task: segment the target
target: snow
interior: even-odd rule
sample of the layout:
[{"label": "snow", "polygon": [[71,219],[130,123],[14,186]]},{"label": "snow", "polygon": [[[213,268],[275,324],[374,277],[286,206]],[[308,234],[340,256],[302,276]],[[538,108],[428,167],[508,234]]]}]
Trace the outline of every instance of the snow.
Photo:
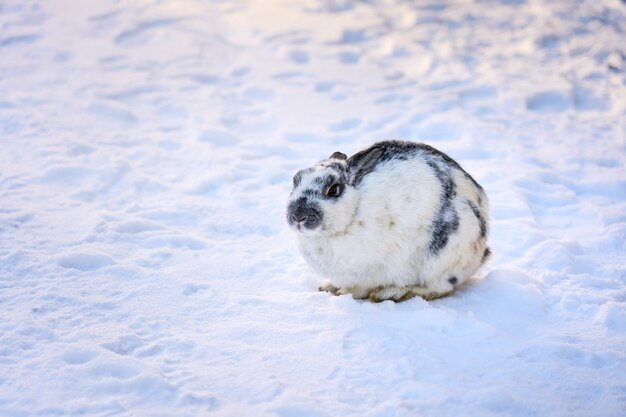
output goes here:
[{"label": "snow", "polygon": [[[535,0],[522,1],[276,0],[201,1],[9,0],[0,4],[0,404],[1,416],[361,416],[623,416],[626,405],[626,318],[626,4],[617,0],[566,2]],[[283,217],[293,173],[339,150],[349,154],[386,137],[424,141],[451,155],[485,187],[491,200],[493,258],[472,283],[444,300],[373,304],[316,292],[319,279],[298,255]]]}]

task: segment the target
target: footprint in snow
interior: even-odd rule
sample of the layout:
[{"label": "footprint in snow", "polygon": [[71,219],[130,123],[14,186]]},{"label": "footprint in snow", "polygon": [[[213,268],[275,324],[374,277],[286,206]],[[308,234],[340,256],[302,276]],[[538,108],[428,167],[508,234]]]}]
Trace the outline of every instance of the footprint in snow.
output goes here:
[{"label": "footprint in snow", "polygon": [[118,224],[115,230],[120,233],[129,234],[136,234],[149,231],[162,230],[163,228],[162,226],[153,222],[138,220],[130,220]]},{"label": "footprint in snow", "polygon": [[142,43],[148,40],[148,33],[154,30],[170,26],[180,21],[182,19],[174,18],[162,18],[160,19],[149,20],[141,22],[134,27],[118,34],[115,38],[115,42],[122,45],[131,44]]},{"label": "footprint in snow", "polygon": [[204,292],[209,289],[210,289],[210,286],[202,284],[187,284],[184,289],[183,291],[183,295],[188,296],[194,295],[198,293]]},{"label": "footprint in snow", "polygon": [[233,77],[237,78],[241,78],[246,76],[251,72],[251,68],[247,66],[243,66],[245,67],[239,67],[232,70],[230,74]]},{"label": "footprint in snow", "polygon": [[115,264],[115,262],[110,256],[96,254],[76,253],[78,254],[71,254],[63,256],[56,262],[61,266],[68,269],[74,269],[82,271],[89,271],[98,269]]},{"label": "footprint in snow", "polygon": [[367,34],[367,29],[344,29],[342,33],[341,37],[335,44],[343,44],[345,45],[362,43],[369,40],[373,37],[372,33]]},{"label": "footprint in snow", "polygon": [[120,336],[115,342],[104,343],[102,346],[110,351],[123,356],[129,355],[139,348],[143,347],[144,345],[143,341],[140,338],[133,334]]},{"label": "footprint in snow", "polygon": [[29,34],[25,35],[21,35],[11,36],[4,38],[0,39],[0,48],[15,46],[21,46],[25,44],[29,44],[33,43],[37,41],[42,37],[38,34]]},{"label": "footprint in snow", "polygon": [[404,103],[409,102],[413,97],[412,95],[408,94],[387,94],[373,101],[377,104]]},{"label": "footprint in snow", "polygon": [[286,405],[275,409],[274,410],[279,417],[328,417],[328,415],[309,406],[297,405]]},{"label": "footprint in snow", "polygon": [[319,82],[315,84],[315,91],[322,93],[332,91],[335,86],[339,84],[339,82],[335,82],[329,81],[331,82]]},{"label": "footprint in snow", "polygon": [[77,145],[73,145],[67,150],[68,155],[72,156],[76,156],[87,155],[92,153],[96,151],[94,147],[82,144],[75,144]]},{"label": "footprint in snow", "polygon": [[111,121],[126,126],[137,124],[137,119],[132,112],[131,112],[119,107],[99,102],[90,105],[87,109],[88,112],[98,117],[107,121]]},{"label": "footprint in snow", "polygon": [[186,393],[181,399],[181,403],[185,405],[198,406],[202,407],[205,411],[215,409],[218,405],[218,401],[216,397],[202,393],[197,394],[195,393]]},{"label": "footprint in snow", "polygon": [[75,350],[71,350],[64,353],[61,358],[64,362],[70,365],[80,365],[88,362],[95,358],[99,354],[96,352],[88,350],[77,349]]},{"label": "footprint in snow", "polygon": [[193,250],[201,250],[206,248],[207,244],[200,240],[191,237],[181,236],[174,236],[169,238],[161,237],[155,237],[151,239],[146,240],[143,247],[154,248],[168,247],[179,248],[183,248]]},{"label": "footprint in snow", "polygon": [[1,100],[0,98],[0,109],[12,109],[16,107],[16,106],[13,102]]},{"label": "footprint in snow", "polygon": [[335,101],[342,101],[346,99],[351,95],[350,86],[348,83],[337,82],[333,81],[327,82],[319,82],[315,84],[314,88],[317,93],[324,94],[328,94],[331,99]]},{"label": "footprint in snow", "polygon": [[129,88],[118,91],[113,92],[103,95],[102,97],[109,100],[118,101],[124,103],[131,102],[150,94],[162,91],[162,89],[156,86],[150,85],[138,86],[140,87]]},{"label": "footprint in snow", "polygon": [[252,101],[259,102],[265,102],[274,99],[274,94],[271,90],[256,88],[250,88],[244,91],[244,96],[248,99]]},{"label": "footprint in snow", "polygon": [[290,52],[289,52],[288,56],[291,61],[296,64],[301,65],[305,65],[309,63],[310,61],[310,57],[308,53],[304,51],[300,50],[295,50]]},{"label": "footprint in snow", "polygon": [[190,74],[186,76],[186,77],[199,84],[207,85],[211,85],[220,83],[222,81],[220,77],[218,75],[206,74]]},{"label": "footprint in snow", "polygon": [[121,13],[120,11],[111,11],[113,12],[108,12],[90,16],[88,20],[91,22],[97,23],[104,22],[108,22],[116,19]]},{"label": "footprint in snow", "polygon": [[545,35],[536,40],[536,45],[541,48],[548,49],[554,49],[558,47],[560,45],[561,41],[559,37],[555,35],[549,34],[551,35]]},{"label": "footprint in snow", "polygon": [[39,180],[43,183],[56,183],[64,185],[66,187],[69,185],[77,186],[94,174],[94,170],[79,166],[66,166],[62,167],[52,168],[47,170]]},{"label": "footprint in snow", "polygon": [[99,378],[104,377],[108,377],[123,380],[131,378],[140,375],[141,371],[133,367],[117,362],[107,362],[105,363],[100,363],[93,366],[90,370],[90,374],[95,377]]},{"label": "footprint in snow", "polygon": [[561,112],[567,110],[571,105],[571,101],[564,92],[552,91],[543,91],[535,94],[526,99],[526,109],[537,112]]},{"label": "footprint in snow", "polygon": [[361,56],[361,54],[357,52],[347,51],[342,51],[344,52],[340,52],[337,56],[340,62],[346,65],[353,65],[357,64],[360,60]]},{"label": "footprint in snow", "polygon": [[479,100],[485,100],[494,98],[497,96],[498,92],[497,88],[488,85],[474,88],[467,89],[460,92],[459,97],[462,102],[466,103]]}]

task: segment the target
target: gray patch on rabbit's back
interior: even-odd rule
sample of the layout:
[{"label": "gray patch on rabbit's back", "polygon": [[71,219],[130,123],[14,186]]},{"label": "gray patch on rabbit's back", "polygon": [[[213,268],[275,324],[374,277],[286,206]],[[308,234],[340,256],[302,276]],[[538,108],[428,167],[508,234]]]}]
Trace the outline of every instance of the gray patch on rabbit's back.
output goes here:
[{"label": "gray patch on rabbit's back", "polygon": [[479,209],[475,204],[468,200],[466,200],[467,205],[468,204],[479,223],[480,233],[480,237],[485,239],[487,231],[487,226],[486,222],[481,213]]},{"label": "gray patch on rabbit's back", "polygon": [[436,255],[446,246],[451,235],[457,231],[459,226],[459,219],[458,214],[454,208],[450,205],[447,205],[440,210],[432,224],[432,238],[429,247],[429,251],[434,255]]},{"label": "gray patch on rabbit's back", "polygon": [[425,159],[436,161],[440,161],[442,164],[458,170],[479,189],[483,189],[474,179],[471,175],[464,170],[455,160],[443,152],[426,144],[422,143],[393,140],[378,142],[368,149],[361,152],[366,152],[375,147],[383,149],[383,151],[378,161],[378,164],[393,160],[398,160],[402,161],[414,158],[419,154]]},{"label": "gray patch on rabbit's back", "polygon": [[431,228],[431,233],[432,237],[429,246],[430,254],[437,255],[447,244],[450,236],[458,230],[459,224],[459,216],[452,203],[456,193],[456,187],[448,167],[435,160],[430,159],[426,161],[433,171],[441,186],[440,203],[440,208],[433,221]]}]

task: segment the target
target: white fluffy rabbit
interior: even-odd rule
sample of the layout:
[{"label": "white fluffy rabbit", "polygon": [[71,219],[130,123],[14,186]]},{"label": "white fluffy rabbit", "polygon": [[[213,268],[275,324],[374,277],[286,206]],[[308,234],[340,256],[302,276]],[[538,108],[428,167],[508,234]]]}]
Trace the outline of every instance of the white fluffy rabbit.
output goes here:
[{"label": "white fluffy rabbit", "polygon": [[290,228],[296,233],[300,252],[309,264],[320,274],[331,279],[319,288],[337,294],[351,293],[354,298],[368,298],[373,301],[392,300],[401,301],[417,295],[429,300],[451,294],[455,287],[470,278],[491,254],[487,244],[488,222],[488,199],[482,187],[449,156],[425,144],[399,141],[383,141],[359,152],[350,158],[339,152],[309,168],[297,172],[293,179],[293,190],[289,199],[286,216]]}]

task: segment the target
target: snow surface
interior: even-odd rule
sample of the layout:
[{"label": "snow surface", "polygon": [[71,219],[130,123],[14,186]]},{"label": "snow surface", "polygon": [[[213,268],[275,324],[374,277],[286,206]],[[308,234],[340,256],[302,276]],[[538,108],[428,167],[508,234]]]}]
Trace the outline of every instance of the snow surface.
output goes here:
[{"label": "snow surface", "polygon": [[[215,0],[7,0],[0,7],[0,416],[258,416],[301,417],[342,416],[625,416],[626,410],[626,6],[623,1],[464,0],[407,2],[398,0]],[[293,173],[339,150],[350,153],[386,137],[424,141],[452,155],[485,187],[491,199],[493,259],[473,284],[443,300],[375,304],[316,292],[319,279],[297,254],[282,216]]]}]

